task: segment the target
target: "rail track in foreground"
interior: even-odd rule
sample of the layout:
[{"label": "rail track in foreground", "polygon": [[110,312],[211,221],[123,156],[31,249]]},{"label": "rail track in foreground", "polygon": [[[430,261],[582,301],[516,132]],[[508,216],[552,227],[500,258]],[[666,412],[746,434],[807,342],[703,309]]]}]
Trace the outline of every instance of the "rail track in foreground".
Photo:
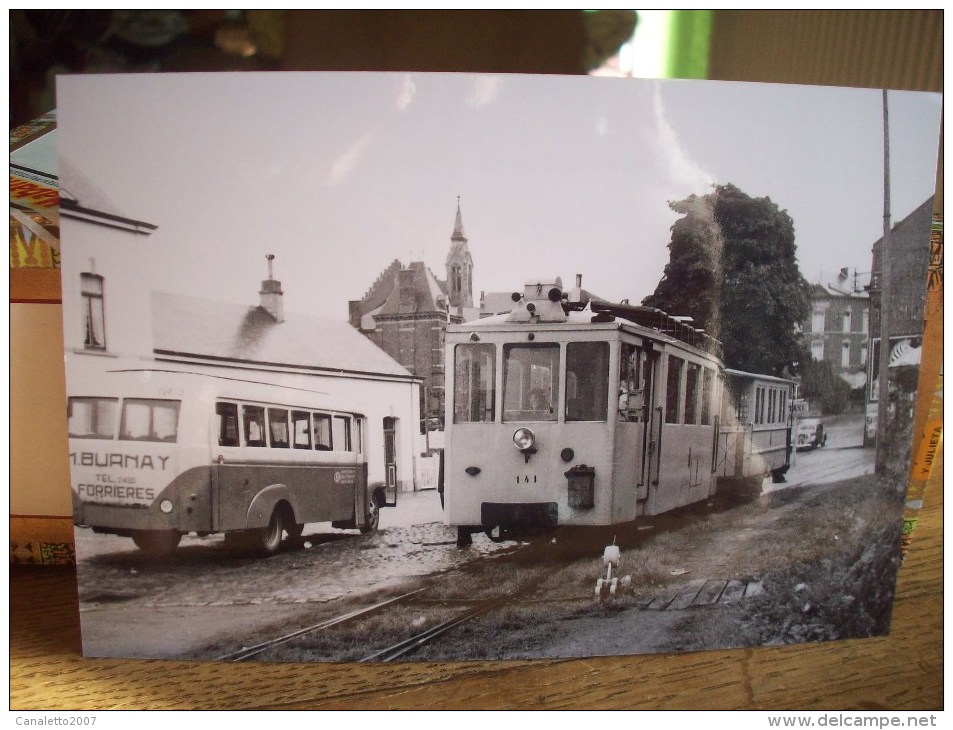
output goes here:
[{"label": "rail track in foreground", "polygon": [[[428,602],[445,603],[464,603],[467,607],[460,610],[449,618],[413,635],[363,657],[359,662],[390,662],[409,655],[442,636],[456,627],[479,616],[509,605],[537,588],[535,584],[511,594],[480,600],[469,601],[432,599]],[[431,586],[424,587],[295,630],[286,634],[216,657],[217,661],[240,662],[256,658],[268,651],[345,624],[354,623],[385,610],[400,605],[407,605],[418,601]]]}]

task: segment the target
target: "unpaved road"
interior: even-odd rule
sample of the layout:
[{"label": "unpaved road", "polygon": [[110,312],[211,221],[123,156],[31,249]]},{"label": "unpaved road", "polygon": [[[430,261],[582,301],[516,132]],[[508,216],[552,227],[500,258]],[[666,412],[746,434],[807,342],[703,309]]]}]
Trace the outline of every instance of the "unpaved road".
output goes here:
[{"label": "unpaved road", "polygon": [[385,528],[371,535],[333,529],[328,525],[308,525],[299,545],[288,545],[278,554],[268,558],[249,556],[227,549],[221,536],[186,538],[172,557],[160,560],[143,557],[129,539],[95,534],[86,529],[77,529],[77,566],[84,651],[87,655],[177,658],[195,656],[203,646],[253,633],[262,627],[293,622],[312,613],[315,607],[414,584],[421,579],[488,555],[513,550],[513,545],[499,545],[480,538],[469,551],[455,548],[455,530],[435,522],[421,525]]},{"label": "unpaved road", "polygon": [[[356,600],[409,590],[442,573],[457,573],[490,560],[495,565],[521,546],[495,544],[478,535],[470,549],[455,548],[455,530],[440,524],[436,493],[415,495],[418,509],[408,520],[424,524],[402,524],[387,514],[380,532],[370,535],[331,529],[329,525],[308,525],[301,542],[267,559],[246,556],[226,549],[221,536],[189,537],[170,559],[152,560],[139,553],[128,539],[77,530],[77,551],[84,652],[92,656],[125,656],[159,658],[214,658],[221,647],[235,648],[316,620],[314,616],[343,615]],[[579,601],[574,614],[559,604],[551,611],[554,623],[547,625],[546,611],[535,610],[532,627],[511,630],[513,640],[493,642],[501,649],[488,657],[570,656],[667,651],[679,646],[677,626],[698,607],[675,610],[641,610],[652,593],[703,580],[754,581],[766,566],[747,564],[755,545],[774,544],[782,533],[790,540],[792,519],[813,519],[803,512],[813,490],[797,489],[798,499],[780,500],[768,495],[757,504],[716,514],[718,527],[697,534],[706,509],[644,525],[636,540],[640,546],[666,545],[659,586],[640,586],[641,596],[623,611],[591,612],[593,584],[602,571],[601,548],[593,545],[569,580],[549,590],[562,601]],[[873,452],[834,439],[835,427],[825,449],[799,454],[786,485],[765,485],[768,491],[809,481],[823,482],[870,472]],[[456,654],[448,641],[442,649],[422,653],[420,658],[470,658]],[[641,561],[640,547],[624,553],[624,561]],[[492,581],[493,569],[471,571]],[[785,558],[785,548],[778,548],[778,561]],[[566,620],[573,620],[572,631],[566,631]],[[479,593],[480,585],[465,588]]]}]

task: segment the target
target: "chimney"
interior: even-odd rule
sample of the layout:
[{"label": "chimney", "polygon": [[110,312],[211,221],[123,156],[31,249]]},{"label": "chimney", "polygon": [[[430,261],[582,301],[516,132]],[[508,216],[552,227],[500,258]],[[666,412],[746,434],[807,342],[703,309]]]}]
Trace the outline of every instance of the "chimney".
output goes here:
[{"label": "chimney", "polygon": [[361,313],[361,308],[362,300],[349,300],[348,306],[349,308],[349,322],[353,327],[360,328],[362,314]]},{"label": "chimney", "polygon": [[273,253],[265,256],[268,263],[268,278],[262,281],[260,295],[260,306],[272,316],[276,322],[280,323],[285,321],[283,310],[283,292],[281,288],[281,283],[273,278],[272,264],[274,257]]}]

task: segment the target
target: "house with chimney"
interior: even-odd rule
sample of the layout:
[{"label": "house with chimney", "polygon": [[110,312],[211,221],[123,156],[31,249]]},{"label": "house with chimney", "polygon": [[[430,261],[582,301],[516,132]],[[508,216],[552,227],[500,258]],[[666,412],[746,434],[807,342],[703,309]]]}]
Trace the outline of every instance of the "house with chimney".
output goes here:
[{"label": "house with chimney", "polygon": [[869,348],[870,313],[869,308],[869,297],[856,272],[852,275],[846,267],[840,270],[835,281],[812,283],[810,290],[811,311],[809,317],[801,324],[802,334],[813,360],[830,362],[835,372],[853,388],[860,388],[866,383]]},{"label": "house with chimney", "polygon": [[[317,391],[363,415],[367,422],[368,479],[403,492],[415,489],[415,460],[422,451],[419,433],[421,380],[344,321],[285,311],[283,287],[274,270],[280,263],[272,255],[263,256],[263,279],[257,292],[250,290],[247,305],[217,301],[212,297],[187,296],[171,291],[176,282],[154,280],[143,247],[162,248],[161,227],[94,208],[69,192],[71,187],[64,184],[64,203],[61,218],[63,240],[70,242],[62,266],[63,327],[68,395],[87,395],[108,372],[124,369],[160,370],[168,368]],[[209,292],[215,291],[214,272],[210,272]],[[220,275],[234,277],[236,271],[224,268]]]}]

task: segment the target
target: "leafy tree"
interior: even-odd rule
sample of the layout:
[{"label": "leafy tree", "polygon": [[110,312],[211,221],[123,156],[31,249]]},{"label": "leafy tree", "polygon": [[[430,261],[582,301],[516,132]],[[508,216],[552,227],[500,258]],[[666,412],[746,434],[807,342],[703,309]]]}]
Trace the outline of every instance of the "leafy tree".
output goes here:
[{"label": "leafy tree", "polygon": [[829,415],[842,413],[848,404],[852,393],[851,386],[839,376],[830,361],[817,361],[808,356],[801,368],[801,395],[809,401],[819,403],[822,414]]},{"label": "leafy tree", "polygon": [[725,362],[731,368],[776,375],[792,372],[802,359],[796,329],[809,313],[809,286],[798,269],[793,220],[768,198],[752,198],[731,184],[715,186],[712,193],[670,203],[671,209],[683,215],[672,227],[672,238],[669,244],[670,260],[654,293],[643,300],[644,305],[658,308],[672,315],[693,317],[695,324],[722,342]]}]

